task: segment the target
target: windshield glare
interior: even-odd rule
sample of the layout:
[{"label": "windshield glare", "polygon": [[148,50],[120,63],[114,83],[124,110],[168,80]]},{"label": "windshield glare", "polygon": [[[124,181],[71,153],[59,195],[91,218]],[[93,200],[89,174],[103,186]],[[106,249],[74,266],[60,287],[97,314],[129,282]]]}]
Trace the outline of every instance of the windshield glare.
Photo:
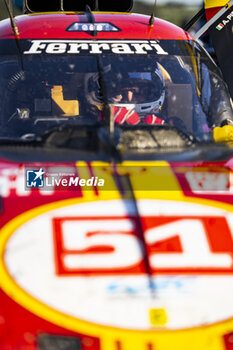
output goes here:
[{"label": "windshield glare", "polygon": [[122,127],[133,125],[170,125],[192,135],[200,141],[210,140],[210,133],[213,126],[220,125],[223,120],[228,118],[233,119],[230,101],[226,86],[214,65],[207,56],[198,49],[186,43],[182,48],[179,42],[177,55],[173,44],[173,53],[139,55],[117,54],[87,55],[55,54],[23,55],[24,71],[22,71],[18,55],[4,56],[0,57],[0,138],[23,138],[28,135],[39,135],[58,125],[75,124],[86,121],[95,123],[103,120],[105,102],[110,106],[115,123]]}]

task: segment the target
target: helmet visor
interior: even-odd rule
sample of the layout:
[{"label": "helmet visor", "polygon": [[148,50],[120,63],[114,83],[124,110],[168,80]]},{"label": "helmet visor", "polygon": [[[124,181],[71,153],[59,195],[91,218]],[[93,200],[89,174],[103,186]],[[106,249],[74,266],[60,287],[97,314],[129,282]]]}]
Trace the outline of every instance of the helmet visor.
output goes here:
[{"label": "helmet visor", "polygon": [[108,90],[109,94],[109,98],[111,102],[124,103],[128,103],[126,104],[133,103],[131,104],[145,103],[153,101],[159,99],[163,92],[163,87],[162,83],[159,78],[151,80],[133,78],[125,79],[118,84],[114,89],[112,85]]}]

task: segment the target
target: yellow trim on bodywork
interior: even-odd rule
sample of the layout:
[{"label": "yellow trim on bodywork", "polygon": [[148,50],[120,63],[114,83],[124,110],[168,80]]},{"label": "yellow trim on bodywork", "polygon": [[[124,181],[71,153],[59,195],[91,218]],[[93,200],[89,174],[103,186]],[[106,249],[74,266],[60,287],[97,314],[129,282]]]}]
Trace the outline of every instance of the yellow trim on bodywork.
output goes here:
[{"label": "yellow trim on bodywork", "polygon": [[211,8],[224,6],[230,1],[228,0],[229,1],[224,0],[205,0],[205,7],[206,9]]},{"label": "yellow trim on bodywork", "polygon": [[213,130],[213,137],[215,142],[233,142],[233,126],[231,125],[226,125],[222,127],[215,127]]}]

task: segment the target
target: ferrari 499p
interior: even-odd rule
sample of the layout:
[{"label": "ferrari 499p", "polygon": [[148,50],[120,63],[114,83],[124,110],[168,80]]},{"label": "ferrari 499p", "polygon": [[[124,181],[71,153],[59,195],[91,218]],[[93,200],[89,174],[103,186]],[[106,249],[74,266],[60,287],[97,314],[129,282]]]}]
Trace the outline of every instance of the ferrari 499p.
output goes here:
[{"label": "ferrari 499p", "polygon": [[181,28],[155,17],[129,13],[130,3],[53,1],[49,3],[29,0],[24,2],[24,15],[14,18],[8,3],[9,18],[0,22],[0,350],[233,350],[233,147],[233,124],[230,52],[225,54],[227,40],[232,40],[232,1],[206,1],[207,26],[213,36],[213,42],[220,67],[215,64],[199,41]]}]

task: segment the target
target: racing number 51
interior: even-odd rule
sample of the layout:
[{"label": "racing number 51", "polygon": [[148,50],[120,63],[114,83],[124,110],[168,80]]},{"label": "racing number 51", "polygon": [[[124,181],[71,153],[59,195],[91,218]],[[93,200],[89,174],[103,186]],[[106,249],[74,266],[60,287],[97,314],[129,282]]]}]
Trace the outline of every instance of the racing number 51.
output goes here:
[{"label": "racing number 51", "polygon": [[[56,271],[56,275],[109,274],[138,274],[145,273],[142,254],[143,250],[141,241],[136,231],[133,218],[115,217],[62,217],[53,219],[54,250]],[[232,261],[233,244],[232,237],[229,227],[224,217],[167,217],[166,220],[158,217],[143,217],[144,232],[151,268],[154,273],[185,272],[190,273],[233,272]],[[218,228],[222,228],[221,233]]]}]

